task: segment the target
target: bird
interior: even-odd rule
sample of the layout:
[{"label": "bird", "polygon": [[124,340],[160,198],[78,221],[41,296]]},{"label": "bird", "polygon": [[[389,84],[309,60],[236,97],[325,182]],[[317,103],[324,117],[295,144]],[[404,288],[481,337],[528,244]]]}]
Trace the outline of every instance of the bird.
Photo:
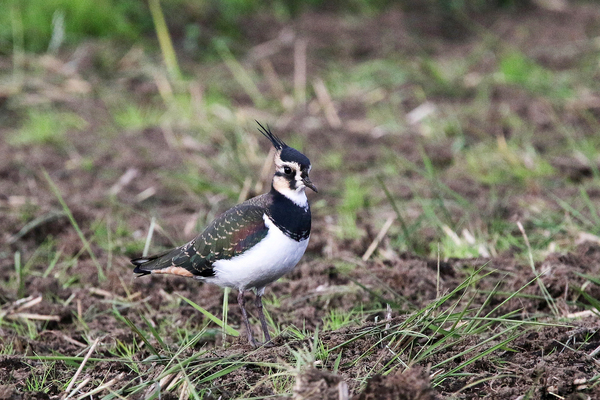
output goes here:
[{"label": "bird", "polygon": [[309,188],[317,194],[317,187],[310,181],[311,162],[304,154],[286,144],[267,127],[257,122],[259,132],[269,139],[275,150],[274,162],[275,170],[269,192],[244,201],[221,214],[206,227],[203,232],[184,245],[152,256],[135,258],[130,261],[136,268],[132,271],[140,277],[151,274],[172,274],[196,279],[207,283],[238,290],[237,301],[239,305],[249,344],[254,347],[258,347],[251,330],[245,303],[244,292],[251,290],[255,292],[255,304],[266,342],[270,344],[271,340],[263,310],[262,298],[267,286],[292,270],[304,254],[309,241],[311,230],[311,212],[305,189]]}]

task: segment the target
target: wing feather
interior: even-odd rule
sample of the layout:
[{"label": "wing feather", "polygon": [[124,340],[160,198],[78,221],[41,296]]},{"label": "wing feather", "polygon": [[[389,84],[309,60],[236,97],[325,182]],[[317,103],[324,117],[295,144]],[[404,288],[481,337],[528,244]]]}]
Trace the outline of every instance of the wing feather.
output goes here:
[{"label": "wing feather", "polygon": [[186,276],[202,276],[207,277],[215,275],[212,266],[217,261],[223,259],[230,259],[243,253],[254,246],[264,238],[269,232],[264,220],[266,211],[264,205],[259,201],[253,199],[236,206],[219,216],[196,238],[182,246],[153,256],[135,259],[131,261],[136,267],[134,271],[143,275],[151,273],[173,273]]}]

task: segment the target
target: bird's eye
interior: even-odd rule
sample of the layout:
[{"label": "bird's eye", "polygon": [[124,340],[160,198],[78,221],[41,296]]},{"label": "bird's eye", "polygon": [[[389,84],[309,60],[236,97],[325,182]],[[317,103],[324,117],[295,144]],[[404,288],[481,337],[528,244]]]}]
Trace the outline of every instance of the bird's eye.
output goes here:
[{"label": "bird's eye", "polygon": [[284,173],[288,175],[290,175],[292,173],[292,169],[288,166],[284,166]]}]

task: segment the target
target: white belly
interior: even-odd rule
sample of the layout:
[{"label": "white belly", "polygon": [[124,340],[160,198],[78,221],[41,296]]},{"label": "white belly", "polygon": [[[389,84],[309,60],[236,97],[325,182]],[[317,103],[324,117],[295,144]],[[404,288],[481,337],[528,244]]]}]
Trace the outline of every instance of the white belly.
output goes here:
[{"label": "white belly", "polygon": [[279,278],[293,269],[303,255],[308,244],[309,238],[299,242],[287,237],[265,214],[264,219],[269,231],[266,237],[259,243],[242,254],[229,260],[218,260],[213,265],[215,276],[202,279],[208,282],[221,286],[234,288],[239,290],[254,289],[261,291],[265,286]]}]

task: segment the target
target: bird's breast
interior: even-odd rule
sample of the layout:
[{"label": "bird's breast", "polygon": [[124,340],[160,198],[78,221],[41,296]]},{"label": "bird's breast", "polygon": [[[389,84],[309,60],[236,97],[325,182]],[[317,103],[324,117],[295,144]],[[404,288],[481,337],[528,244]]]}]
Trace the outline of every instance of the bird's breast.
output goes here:
[{"label": "bird's breast", "polygon": [[214,276],[205,279],[208,283],[213,283],[223,287],[229,287],[243,290],[255,288],[260,289],[276,280],[293,269],[304,253],[308,244],[309,237],[299,241],[288,237],[270,218],[264,215],[265,224],[269,230],[264,239],[254,246],[243,253],[228,260],[218,260],[213,264]]}]

